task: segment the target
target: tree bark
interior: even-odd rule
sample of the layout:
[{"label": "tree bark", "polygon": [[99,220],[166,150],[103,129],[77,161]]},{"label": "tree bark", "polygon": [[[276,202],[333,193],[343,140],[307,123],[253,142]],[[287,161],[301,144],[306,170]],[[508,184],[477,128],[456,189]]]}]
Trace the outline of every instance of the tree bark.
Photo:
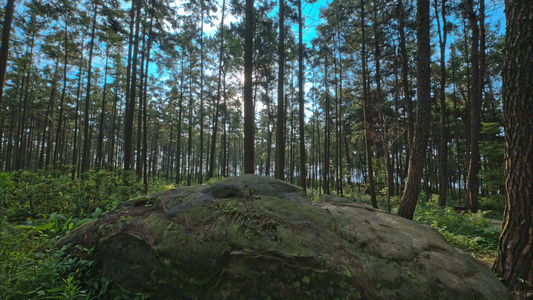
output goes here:
[{"label": "tree bark", "polygon": [[[142,97],[143,101],[142,105],[143,109],[142,114],[143,114],[142,125],[143,129],[142,146],[142,151],[143,179],[144,193],[147,194],[149,186],[148,185],[148,141],[147,143],[148,136],[147,111],[148,101],[147,97],[148,83],[148,72],[149,68],[151,51],[152,42],[153,20],[154,18],[151,12],[150,14],[150,22],[148,36],[148,43],[146,53],[145,80],[144,78],[144,92]],[[153,7],[153,0],[151,2]],[[141,126],[141,124],[138,125]]]},{"label": "tree bark", "polygon": [[440,53],[440,111],[440,132],[439,155],[439,204],[442,208],[446,205],[447,183],[447,166],[448,168],[447,159],[447,130],[448,132],[446,121],[447,112],[446,107],[446,95],[445,91],[446,87],[446,76],[445,53],[447,35],[446,4],[446,0],[441,0],[441,14],[442,26],[439,18],[437,0],[434,1],[435,6],[437,25],[438,29]]},{"label": "tree bark", "polygon": [[278,64],[279,68],[278,75],[278,91],[277,122],[276,145],[276,155],[275,178],[282,180],[284,180],[285,166],[285,129],[286,125],[285,118],[284,88],[285,72],[285,28],[284,24],[285,12],[285,7],[284,0],[279,0],[279,33],[278,56]]},{"label": "tree bark", "polygon": [[[124,170],[131,170],[133,167],[133,128],[136,92],[136,82],[137,64],[139,43],[140,13],[141,8],[138,0],[132,0],[132,11],[136,11],[135,18],[135,39],[133,43],[133,54],[131,68],[131,84],[128,91],[130,96],[127,98],[124,130]],[[134,22],[133,18],[134,14],[131,12],[130,17],[132,18],[131,22]],[[133,31],[133,26],[130,26],[130,30]],[[130,84],[128,81],[126,85]]]},{"label": "tree bark", "polygon": [[[503,82],[503,106],[506,149],[505,154],[505,172],[506,206],[504,216],[503,228],[499,243],[497,258],[493,269],[502,277],[505,284],[512,289],[521,285],[527,285],[531,291],[533,287],[533,177],[532,169],[533,161],[533,99],[533,54],[533,23],[531,19],[533,12],[533,1],[505,0],[507,22],[505,38],[506,42],[504,53]],[[520,283],[525,280],[529,283]]]},{"label": "tree bark", "polygon": [[93,53],[95,41],[94,42],[95,37],[97,14],[97,3],[95,0],[94,5],[94,9],[93,22],[91,32],[91,37],[89,53],[88,72],[85,106],[84,127],[84,143],[82,156],[81,171],[83,173],[89,171],[90,165],[90,154],[91,138],[89,132],[90,106],[91,87],[92,67]]},{"label": "tree bark", "polygon": [[[326,194],[330,194],[330,132],[330,103],[329,96],[328,73],[328,69],[329,67],[328,62],[327,49],[325,49],[324,68],[324,75],[325,97],[325,124],[324,128],[325,132],[324,151],[323,172],[323,192]],[[326,46],[323,47],[326,48]]]},{"label": "tree bark", "polygon": [[193,58],[191,53],[191,58],[189,66],[189,91],[188,114],[188,134],[187,157],[187,186],[190,186],[192,183],[192,173],[193,169],[191,167],[192,145],[192,128],[194,123],[192,118],[193,104],[192,84],[193,78],[192,74],[193,68]]},{"label": "tree bark", "polygon": [[63,77],[63,85],[59,111],[58,121],[55,146],[53,162],[54,168],[58,168],[57,162],[60,146],[62,126],[63,119],[64,103],[66,91],[67,82],[68,78],[67,79],[68,56],[68,21],[65,16],[65,28],[64,45],[65,49]]},{"label": "tree bark", "polygon": [[106,60],[104,70],[104,83],[102,99],[100,115],[99,134],[97,145],[97,153],[95,167],[100,168],[102,167],[103,157],[103,147],[104,131],[105,109],[106,98],[107,88],[107,82],[108,64],[109,48],[109,44],[106,48]]},{"label": "tree bark", "polygon": [[5,83],[5,76],[7,68],[7,62],[9,51],[9,47],[10,37],[14,11],[14,4],[15,0],[8,0],[5,9],[4,21],[3,25],[2,34],[2,38],[0,48],[0,108],[1,110],[3,99],[3,94]]},{"label": "tree bark", "polygon": [[371,135],[370,106],[368,93],[367,88],[367,82],[366,49],[365,15],[364,2],[361,0],[361,10],[362,44],[361,48],[362,54],[362,68],[363,100],[364,128],[365,126],[365,151],[366,155],[368,178],[369,188],[369,193],[371,197],[371,203],[374,208],[377,208],[377,202],[375,190],[375,184],[374,180],[373,167],[371,145]]},{"label": "tree bark", "polygon": [[380,120],[382,148],[387,174],[387,195],[390,199],[394,194],[393,166],[389,154],[388,137],[385,112],[384,109],[384,101],[382,93],[381,78],[381,41],[382,29],[378,27],[378,8],[374,7],[375,11],[373,28],[374,34],[374,56],[376,73],[375,71],[376,91],[377,97],[378,113]]},{"label": "tree bark", "polygon": [[204,83],[204,25],[204,0],[200,0],[201,6],[201,21],[200,44],[200,108],[199,106],[200,113],[200,134],[199,138],[200,142],[199,163],[198,181],[199,185],[203,183],[203,176],[204,142],[204,101],[203,97]]},{"label": "tree bark", "polygon": [[405,25],[405,18],[403,4],[402,0],[398,0],[399,31],[400,35],[400,41],[399,45],[402,58],[402,82],[404,93],[404,97],[406,101],[407,116],[408,122],[408,143],[406,160],[407,164],[404,169],[407,173],[410,159],[411,148],[413,143],[414,133],[414,123],[413,108],[413,104],[411,96],[411,91],[409,85],[408,71],[409,59],[407,55],[406,46],[406,42],[404,29]]},{"label": "tree bark", "polygon": [[184,66],[184,60],[185,56],[182,53],[181,61],[180,84],[180,93],[178,105],[178,127],[177,132],[178,130],[177,137],[177,157],[176,180],[175,184],[181,184],[181,138],[182,132],[181,125],[182,127],[183,106],[184,84],[184,75],[185,71]]},{"label": "tree bark", "polygon": [[468,195],[466,205],[473,212],[477,212],[478,208],[478,203],[479,181],[478,175],[480,168],[480,158],[479,145],[481,126],[480,113],[481,115],[481,90],[479,74],[479,28],[476,15],[474,11],[473,0],[467,0],[465,4],[472,33],[472,92],[470,102],[470,161],[468,171]]},{"label": "tree bark", "polygon": [[246,0],[245,23],[245,39],[244,68],[245,73],[244,84],[244,170],[245,174],[254,174],[254,157],[255,153],[254,148],[254,114],[253,91],[252,73],[253,71],[253,46],[254,0]]},{"label": "tree bark", "polygon": [[429,0],[417,0],[417,99],[417,121],[413,143],[411,149],[408,174],[404,191],[398,212],[398,215],[412,220],[421,187],[421,180],[426,160],[426,149],[429,132],[430,110],[431,106],[430,83],[431,72],[430,65],[430,41]]},{"label": "tree bark", "polygon": [[82,38],[81,45],[81,55],[79,63],[78,85],[77,87],[76,100],[75,117],[74,122],[75,124],[73,142],[73,153],[72,164],[73,168],[72,173],[72,181],[78,176],[78,154],[79,150],[78,135],[79,129],[78,131],[79,119],[80,100],[81,94],[81,87],[83,67],[82,68],[83,56],[83,50],[84,38]]},{"label": "tree bark", "polygon": [[298,75],[299,95],[298,93],[299,101],[299,133],[300,137],[299,141],[300,161],[300,173],[299,184],[306,192],[306,160],[305,137],[305,105],[303,85],[304,85],[303,64],[303,28],[301,0],[298,0],[298,23],[299,37],[298,60]]},{"label": "tree bark", "polygon": [[223,0],[222,7],[222,12],[220,28],[220,36],[219,59],[218,75],[217,88],[217,96],[215,108],[215,113],[211,139],[211,148],[209,168],[208,175],[208,179],[214,176],[216,145],[218,126],[219,112],[220,108],[221,90],[221,81],[223,65],[224,57],[224,26],[225,4],[225,0]]}]

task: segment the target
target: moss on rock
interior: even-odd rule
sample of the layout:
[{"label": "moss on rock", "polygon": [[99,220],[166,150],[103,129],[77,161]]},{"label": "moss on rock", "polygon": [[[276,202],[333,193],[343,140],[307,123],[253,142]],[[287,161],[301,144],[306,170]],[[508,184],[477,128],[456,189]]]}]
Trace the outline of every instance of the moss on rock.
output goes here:
[{"label": "moss on rock", "polygon": [[74,231],[58,243],[63,244],[80,244],[86,247],[94,247],[99,255],[101,272],[115,283],[134,292],[147,293],[157,299],[359,299],[511,299],[511,295],[491,272],[466,254],[457,251],[437,232],[431,228],[342,198],[323,196],[317,204],[308,202],[302,189],[281,181],[255,175],[247,175],[220,180],[212,186],[204,185],[165,191],[130,201],[102,217]]}]

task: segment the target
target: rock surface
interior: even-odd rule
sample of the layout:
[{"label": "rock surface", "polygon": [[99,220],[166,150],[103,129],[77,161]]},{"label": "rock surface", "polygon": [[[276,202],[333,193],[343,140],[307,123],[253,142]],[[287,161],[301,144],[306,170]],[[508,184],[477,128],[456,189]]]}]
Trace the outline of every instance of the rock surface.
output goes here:
[{"label": "rock surface", "polygon": [[153,299],[332,299],[336,298],[361,299],[513,299],[508,291],[488,269],[468,255],[457,251],[434,229],[373,208],[344,199],[325,195],[316,203],[308,202],[302,189],[281,181],[255,175],[247,175],[222,180],[213,185],[193,186],[169,190],[127,202],[104,216],[77,229],[58,243],[63,244],[73,243],[95,248],[100,258],[99,265],[104,275],[129,291],[149,293]]}]

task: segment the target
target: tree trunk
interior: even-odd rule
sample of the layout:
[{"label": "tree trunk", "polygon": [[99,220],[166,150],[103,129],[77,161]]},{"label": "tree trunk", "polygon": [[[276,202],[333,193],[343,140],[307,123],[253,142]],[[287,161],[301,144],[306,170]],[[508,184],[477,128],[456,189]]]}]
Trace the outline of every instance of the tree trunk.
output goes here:
[{"label": "tree trunk", "polygon": [[191,167],[192,144],[192,128],[194,123],[192,117],[193,103],[192,84],[193,78],[192,74],[193,66],[193,58],[191,57],[189,68],[189,86],[190,84],[189,92],[188,115],[188,137],[187,160],[187,186],[190,186],[192,183],[192,174],[193,169]]},{"label": "tree trunk", "polygon": [[204,106],[204,102],[203,95],[204,85],[203,87],[204,81],[204,36],[204,0],[200,0],[201,4],[201,21],[200,44],[200,108],[199,106],[200,114],[200,134],[199,138],[200,142],[199,163],[198,181],[199,185],[203,183],[203,170],[204,148]]},{"label": "tree trunk", "polygon": [[115,94],[113,102],[113,106],[112,121],[110,136],[111,141],[110,141],[108,149],[108,156],[107,160],[110,165],[111,163],[111,167],[113,170],[115,166],[114,159],[115,140],[116,124],[117,110],[118,94],[117,89],[115,89]]},{"label": "tree trunk", "polygon": [[506,285],[512,289],[521,286],[528,286],[529,290],[533,289],[533,200],[533,175],[532,171],[533,159],[533,108],[531,104],[533,100],[533,64],[533,23],[531,19],[533,12],[533,1],[505,0],[507,22],[505,38],[506,46],[504,51],[503,84],[503,106],[506,148],[505,155],[505,173],[506,205],[504,217],[503,228],[498,247],[498,253],[494,268]]},{"label": "tree trunk", "polygon": [[324,154],[323,181],[323,192],[326,194],[330,194],[330,147],[330,102],[329,97],[328,74],[328,70],[329,66],[328,64],[327,49],[325,49],[324,74],[325,98],[325,131]]},{"label": "tree trunk", "polygon": [[72,173],[72,180],[74,180],[78,173],[78,153],[79,149],[78,137],[79,113],[80,105],[81,89],[82,74],[83,70],[82,64],[83,60],[83,49],[84,39],[82,36],[81,47],[81,55],[79,63],[78,83],[76,101],[75,116],[74,123],[75,123],[73,143],[73,153],[72,164],[73,168]]},{"label": "tree trunk", "polygon": [[91,85],[92,69],[93,49],[94,51],[96,25],[97,17],[97,3],[95,0],[94,5],[94,9],[93,22],[91,32],[91,37],[89,53],[88,72],[85,106],[84,127],[84,142],[82,158],[81,171],[83,173],[89,171],[90,165],[90,156],[91,138],[89,132],[90,108]]},{"label": "tree trunk", "polygon": [[[140,15],[141,7],[138,0],[132,0],[132,11],[136,10],[135,23],[135,39],[133,43],[133,54],[131,66],[131,83],[129,90],[129,96],[126,105],[126,111],[124,129],[124,170],[131,170],[133,167],[133,128],[136,92],[136,82],[137,64],[139,43]],[[132,23],[133,21],[133,13],[129,15],[132,16]],[[132,26],[130,26],[130,30],[133,30]],[[128,81],[127,84],[130,84]]]},{"label": "tree trunk", "polygon": [[298,60],[298,69],[299,101],[299,132],[300,138],[299,142],[300,160],[300,175],[299,184],[306,192],[306,160],[305,137],[305,105],[303,85],[304,85],[303,64],[303,23],[301,1],[303,0],[298,0],[298,23],[299,37]]},{"label": "tree trunk", "polygon": [[143,113],[143,100],[144,80],[147,73],[144,68],[144,64],[146,57],[146,27],[143,25],[141,41],[144,42],[140,48],[141,56],[139,75],[139,91],[138,95],[139,101],[137,116],[137,123],[136,146],[136,167],[135,169],[137,178],[140,180],[142,177],[143,172],[142,153],[142,133],[143,125],[142,127]]},{"label": "tree trunk", "polygon": [[64,60],[63,85],[59,111],[58,121],[55,146],[53,162],[54,168],[58,168],[57,162],[60,146],[62,126],[63,119],[64,103],[66,91],[67,82],[68,78],[67,77],[68,55],[68,22],[65,17],[65,35],[64,39],[65,45],[64,44],[65,50],[64,48],[65,53]]},{"label": "tree trunk", "polygon": [[222,124],[223,124],[222,143],[223,152],[222,157],[222,166],[221,171],[222,177],[227,177],[228,175],[228,153],[227,130],[227,118],[228,120],[227,112],[227,108],[226,85],[226,65],[224,65],[223,70],[223,96],[224,100],[223,105],[223,112],[224,114]]},{"label": "tree trunk", "polygon": [[465,202],[472,212],[477,212],[478,208],[479,178],[477,177],[480,169],[480,158],[479,145],[481,126],[481,120],[480,116],[481,112],[481,92],[479,65],[479,27],[477,21],[477,17],[474,10],[473,4],[473,0],[467,0],[465,4],[472,32],[472,92],[470,102],[470,161],[468,171],[468,201]]},{"label": "tree trunk", "polygon": [[439,18],[437,0],[434,1],[436,16],[439,38],[440,56],[440,114],[440,132],[439,155],[439,204],[442,208],[446,205],[447,183],[447,170],[448,166],[447,162],[448,158],[447,153],[447,133],[448,131],[446,123],[447,110],[446,109],[446,95],[445,91],[446,87],[446,74],[445,55],[447,35],[446,4],[446,0],[441,0],[441,14],[442,26]]},{"label": "tree trunk", "polygon": [[[148,145],[147,141],[148,137],[147,130],[148,130],[147,119],[147,106],[148,102],[147,98],[148,80],[148,73],[150,60],[152,40],[153,20],[154,16],[150,13],[150,21],[148,37],[148,43],[146,53],[145,79],[144,85],[143,104],[142,102],[143,110],[143,114],[142,125],[143,129],[142,148],[142,155],[143,173],[142,175],[143,179],[144,193],[147,194],[148,192],[148,157],[147,159],[148,151]],[[153,0],[152,1],[152,7],[153,5]],[[141,126],[141,124],[138,125]]]},{"label": "tree trunk", "polygon": [[285,7],[284,0],[279,0],[279,33],[278,56],[278,64],[279,68],[278,75],[278,91],[277,122],[276,145],[276,157],[275,178],[282,180],[284,180],[285,166],[285,129],[286,125],[285,118],[284,88],[285,72],[285,28],[284,24],[285,12]]},{"label": "tree trunk", "polygon": [[414,132],[414,127],[413,104],[409,85],[408,72],[409,59],[407,55],[406,46],[406,42],[404,29],[405,25],[405,18],[403,5],[402,0],[398,0],[399,31],[400,33],[400,50],[402,58],[402,80],[404,95],[406,102],[407,109],[408,129],[408,143],[406,160],[407,164],[405,168],[404,167],[405,172],[408,172],[408,166],[410,159],[411,148],[413,144]]},{"label": "tree trunk", "polygon": [[429,0],[418,0],[417,3],[417,96],[417,121],[413,143],[411,150],[407,180],[398,212],[398,215],[412,220],[421,187],[421,180],[426,159],[426,149],[429,132],[430,110],[431,106],[430,81],[431,76],[430,61],[430,39]]},{"label": "tree trunk", "polygon": [[15,0],[8,0],[5,9],[4,21],[3,26],[2,33],[2,37],[0,49],[0,108],[1,110],[3,99],[3,94],[5,83],[5,76],[7,68],[7,62],[9,51],[9,46],[11,29],[12,21],[13,21],[14,5]]},{"label": "tree trunk", "polygon": [[364,128],[365,126],[365,149],[367,165],[368,179],[369,185],[368,189],[371,197],[371,203],[374,208],[377,208],[377,202],[375,190],[375,184],[374,180],[373,167],[371,145],[371,131],[370,110],[369,95],[368,97],[367,84],[366,49],[365,15],[364,2],[361,0],[361,10],[362,44],[361,48],[362,54],[362,68],[363,100]]},{"label": "tree trunk", "polygon": [[50,94],[49,107],[45,121],[45,133],[43,136],[43,148],[44,146],[44,142],[45,138],[44,137],[47,132],[46,153],[44,167],[46,167],[51,163],[53,163],[53,159],[51,157],[51,151],[53,146],[52,143],[53,122],[52,122],[54,114],[55,96],[57,88],[59,68],[59,57],[56,61],[55,69]]},{"label": "tree trunk", "polygon": [[254,157],[255,153],[254,148],[254,115],[253,92],[252,71],[253,73],[253,46],[254,0],[246,0],[245,21],[245,42],[244,65],[245,76],[244,81],[244,170],[245,174],[254,174]]},{"label": "tree trunk", "polygon": [[381,30],[378,26],[378,22],[377,7],[374,7],[375,11],[375,18],[373,26],[374,36],[374,56],[376,73],[375,74],[378,113],[380,120],[382,148],[387,174],[387,189],[388,187],[387,195],[390,199],[394,194],[393,165],[391,164],[391,160],[389,156],[388,137],[384,107],[384,100],[382,95],[381,76]]},{"label": "tree trunk", "polygon": [[178,104],[178,108],[179,112],[178,112],[177,147],[177,156],[176,179],[176,184],[181,184],[181,165],[180,161],[181,155],[181,137],[182,133],[181,131],[183,111],[183,105],[184,83],[184,75],[185,71],[184,66],[184,60],[185,56],[182,53],[181,61],[180,84],[180,95]]},{"label": "tree trunk", "polygon": [[219,114],[220,103],[221,93],[221,83],[222,72],[224,57],[224,26],[225,4],[225,0],[223,0],[221,21],[220,28],[220,36],[219,59],[218,77],[217,86],[217,96],[215,108],[215,113],[213,126],[212,131],[211,148],[208,178],[212,178],[214,174],[216,146],[217,135]]},{"label": "tree trunk", "polygon": [[108,60],[109,52],[109,44],[106,48],[106,60],[104,70],[105,68],[104,75],[104,83],[102,99],[100,117],[99,131],[99,135],[97,147],[97,155],[95,164],[96,168],[101,168],[103,160],[103,149],[104,129],[105,105],[106,101],[107,85]]}]

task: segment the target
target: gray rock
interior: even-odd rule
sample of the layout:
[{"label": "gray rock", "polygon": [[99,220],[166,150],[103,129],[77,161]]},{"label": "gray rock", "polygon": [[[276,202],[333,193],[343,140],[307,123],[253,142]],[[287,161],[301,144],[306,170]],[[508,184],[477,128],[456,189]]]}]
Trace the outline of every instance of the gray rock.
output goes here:
[{"label": "gray rock", "polygon": [[102,217],[79,228],[58,242],[61,245],[71,243],[95,248],[100,258],[99,269],[115,283],[134,292],[148,293],[155,299],[331,299],[337,298],[396,299],[512,299],[511,294],[486,267],[465,253],[457,251],[434,229],[379,210],[341,198],[324,195],[318,203],[308,202],[302,189],[281,181],[255,175],[223,179],[212,186],[197,186],[165,191],[130,201]]}]

